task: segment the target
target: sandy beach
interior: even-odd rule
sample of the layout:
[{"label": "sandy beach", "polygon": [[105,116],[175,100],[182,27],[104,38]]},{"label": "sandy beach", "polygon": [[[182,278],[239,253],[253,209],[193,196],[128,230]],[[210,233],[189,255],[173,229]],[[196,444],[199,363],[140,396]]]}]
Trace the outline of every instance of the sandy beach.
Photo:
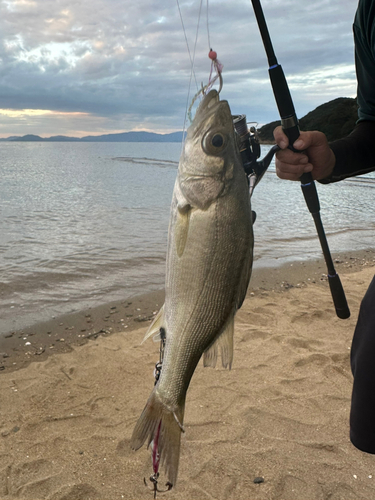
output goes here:
[{"label": "sandy beach", "polygon": [[[371,251],[339,256],[335,265],[345,288],[352,318],[342,321],[334,314],[323,262],[301,262],[274,269],[255,269],[244,305],[236,316],[234,366],[231,371],[204,368],[200,363],[193,377],[187,399],[178,484],[164,497],[169,499],[324,500],[375,499],[375,457],[356,450],[348,439],[348,424],[352,379],[349,363],[350,346],[361,299],[374,273],[375,253]],[[103,500],[153,498],[142,481],[152,473],[149,450],[134,452],[129,447],[130,436],[153,385],[153,368],[158,358],[158,345],[150,341],[140,344],[152,318],[164,301],[161,291],[146,296],[129,299],[59,318],[0,336],[0,499]]]}]

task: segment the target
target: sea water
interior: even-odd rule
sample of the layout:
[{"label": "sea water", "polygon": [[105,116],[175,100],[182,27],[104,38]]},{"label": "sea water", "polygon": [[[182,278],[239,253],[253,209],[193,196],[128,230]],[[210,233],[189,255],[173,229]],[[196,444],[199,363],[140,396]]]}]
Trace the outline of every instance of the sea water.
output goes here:
[{"label": "sea water", "polygon": [[[4,142],[0,145],[0,333],[28,325],[37,316],[39,321],[113,300],[118,300],[162,288],[164,284],[165,258],[170,205],[181,148],[179,143],[31,143]],[[312,218],[306,207],[299,183],[278,180],[273,163],[254,192],[251,205],[257,214],[255,226],[255,267],[274,266],[282,263],[321,257],[321,250]],[[325,186],[317,184],[321,206],[321,214],[332,253],[373,248],[374,222],[373,207],[375,174],[368,175]],[[269,146],[262,146],[262,156],[269,150]]]}]

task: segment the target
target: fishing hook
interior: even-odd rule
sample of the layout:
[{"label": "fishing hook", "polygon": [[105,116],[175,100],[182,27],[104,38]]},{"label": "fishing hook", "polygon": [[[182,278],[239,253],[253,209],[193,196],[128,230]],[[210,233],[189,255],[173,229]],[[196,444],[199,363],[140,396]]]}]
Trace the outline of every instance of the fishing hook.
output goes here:
[{"label": "fishing hook", "polygon": [[[147,488],[154,493],[153,498],[156,499],[156,493],[163,493],[167,492],[171,490],[173,486],[169,481],[166,484],[166,489],[162,490],[158,488],[159,468],[159,462],[160,458],[157,451],[158,445],[158,440],[160,429],[161,423],[160,421],[157,433],[156,441],[153,445],[153,457],[152,455],[154,472],[149,478],[149,480],[152,484],[152,487],[148,486],[146,479],[144,477],[144,483]],[[164,353],[166,338],[166,334],[165,330],[162,326],[159,333],[160,337],[160,342],[159,361],[156,363],[154,372],[155,380],[155,385],[157,384],[160,377],[164,357]]]},{"label": "fishing hook", "polygon": [[155,381],[155,385],[156,385],[160,377],[164,355],[164,353],[166,337],[165,329],[161,326],[159,336],[160,334],[160,355],[159,360],[155,365],[154,373]]},{"label": "fishing hook", "polygon": [[221,91],[223,86],[223,80],[221,72],[219,72],[219,84],[220,82],[218,93],[219,95]]},{"label": "fishing hook", "polygon": [[[210,48],[209,57],[211,60],[211,69],[208,82],[204,87],[201,83],[201,89],[199,89],[193,98],[191,103],[188,109],[187,115],[191,124],[193,120],[191,114],[192,109],[195,102],[200,95],[206,96],[208,92],[213,86],[217,79],[219,79],[219,88],[217,92],[219,95],[223,87],[223,79],[222,75],[223,65],[217,59],[217,53]],[[216,76],[212,79],[212,74],[214,67],[216,71]]]},{"label": "fishing hook", "polygon": [[192,115],[192,109],[196,101],[200,95],[206,95],[209,88],[211,88],[215,81],[219,78],[219,86],[218,93],[219,95],[223,87],[223,78],[221,73],[219,73],[211,80],[212,81],[204,86],[202,85],[201,87],[194,96],[190,105],[188,109],[187,115],[189,119],[189,120],[191,124],[193,120]]},{"label": "fishing hook", "polygon": [[154,493],[153,498],[156,499],[156,494],[159,493],[165,493],[171,490],[173,486],[173,484],[168,481],[165,485],[167,489],[161,490],[158,487],[158,483],[159,473],[157,472],[150,476],[149,480],[152,484],[152,487],[150,488],[147,483],[146,478],[144,478],[144,483],[147,488]]}]

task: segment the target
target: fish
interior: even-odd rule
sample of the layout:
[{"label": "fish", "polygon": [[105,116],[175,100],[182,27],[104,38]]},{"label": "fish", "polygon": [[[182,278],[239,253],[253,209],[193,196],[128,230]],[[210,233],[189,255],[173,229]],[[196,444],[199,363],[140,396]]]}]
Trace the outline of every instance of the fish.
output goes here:
[{"label": "fish", "polygon": [[220,99],[217,91],[213,89],[204,96],[188,129],[180,160],[172,198],[167,247],[165,288],[165,302],[145,336],[145,340],[161,331],[165,332],[165,348],[160,376],[134,429],[130,444],[134,450],[141,448],[145,442],[153,447],[153,454],[164,468],[169,488],[176,484],[178,472],[181,438],[183,431],[186,394],[195,369],[202,356],[204,366],[216,367],[219,349],[223,368],[231,368],[233,357],[234,316],[243,303],[250,279],[253,259],[253,239],[252,217],[248,183],[241,159],[238,136],[234,129],[232,116],[228,102]]}]

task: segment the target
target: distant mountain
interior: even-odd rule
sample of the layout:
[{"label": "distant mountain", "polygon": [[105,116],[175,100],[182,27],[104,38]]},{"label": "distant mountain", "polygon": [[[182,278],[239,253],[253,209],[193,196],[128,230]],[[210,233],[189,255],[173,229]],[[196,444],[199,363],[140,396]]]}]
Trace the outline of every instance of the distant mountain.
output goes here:
[{"label": "distant mountain", "polygon": [[37,135],[30,134],[20,137],[14,136],[4,139],[0,139],[1,141],[24,142],[181,142],[183,133],[181,132],[176,132],[168,134],[160,134],[140,131],[138,132],[128,132],[116,134],[109,134],[98,136],[86,136],[81,138],[62,136],[60,135],[47,138],[43,138]]},{"label": "distant mountain", "polygon": [[159,134],[142,131],[137,132],[130,132],[115,134],[110,134],[99,136],[86,136],[81,139],[82,142],[181,142],[182,138],[182,132],[178,132],[167,134]]},{"label": "distant mountain", "polygon": [[0,138],[0,141],[11,141],[17,138],[17,136],[11,136],[7,138]]},{"label": "distant mountain", "polygon": [[[357,103],[356,99],[348,98],[337,98],[318,107],[299,120],[301,130],[318,130],[325,133],[329,142],[343,137],[349,134],[353,129],[358,118],[357,113]],[[20,137],[11,136],[5,139],[0,139],[0,141],[29,142],[176,142],[180,143],[182,140],[183,132],[176,132],[168,134],[160,134],[143,131],[133,131],[115,134],[108,134],[97,136],[87,136],[80,138],[70,137],[58,135],[47,138],[43,138],[39,136],[30,134]],[[258,130],[261,143],[274,143],[273,134],[274,128],[280,125],[280,119],[265,125]]]},{"label": "distant mountain", "polygon": [[[358,108],[356,99],[350,98],[337,98],[318,107],[299,120],[300,129],[305,131],[312,130],[317,130],[325,133],[329,142],[342,138],[349,134],[354,128],[358,118],[357,111]],[[280,125],[280,120],[265,125],[258,130],[261,143],[274,143],[273,132],[274,128]]]},{"label": "distant mountain", "polygon": [[[59,135],[57,136],[53,136],[48,138],[42,139],[44,138],[38,138],[45,141],[52,142],[78,142],[82,139],[79,138],[66,136]],[[26,137],[28,136],[23,136]],[[35,136],[38,137],[40,136]]]},{"label": "distant mountain", "polygon": [[13,142],[18,141],[36,142],[41,141],[42,141],[46,140],[36,135],[29,134],[22,137],[16,137],[10,140]]}]

